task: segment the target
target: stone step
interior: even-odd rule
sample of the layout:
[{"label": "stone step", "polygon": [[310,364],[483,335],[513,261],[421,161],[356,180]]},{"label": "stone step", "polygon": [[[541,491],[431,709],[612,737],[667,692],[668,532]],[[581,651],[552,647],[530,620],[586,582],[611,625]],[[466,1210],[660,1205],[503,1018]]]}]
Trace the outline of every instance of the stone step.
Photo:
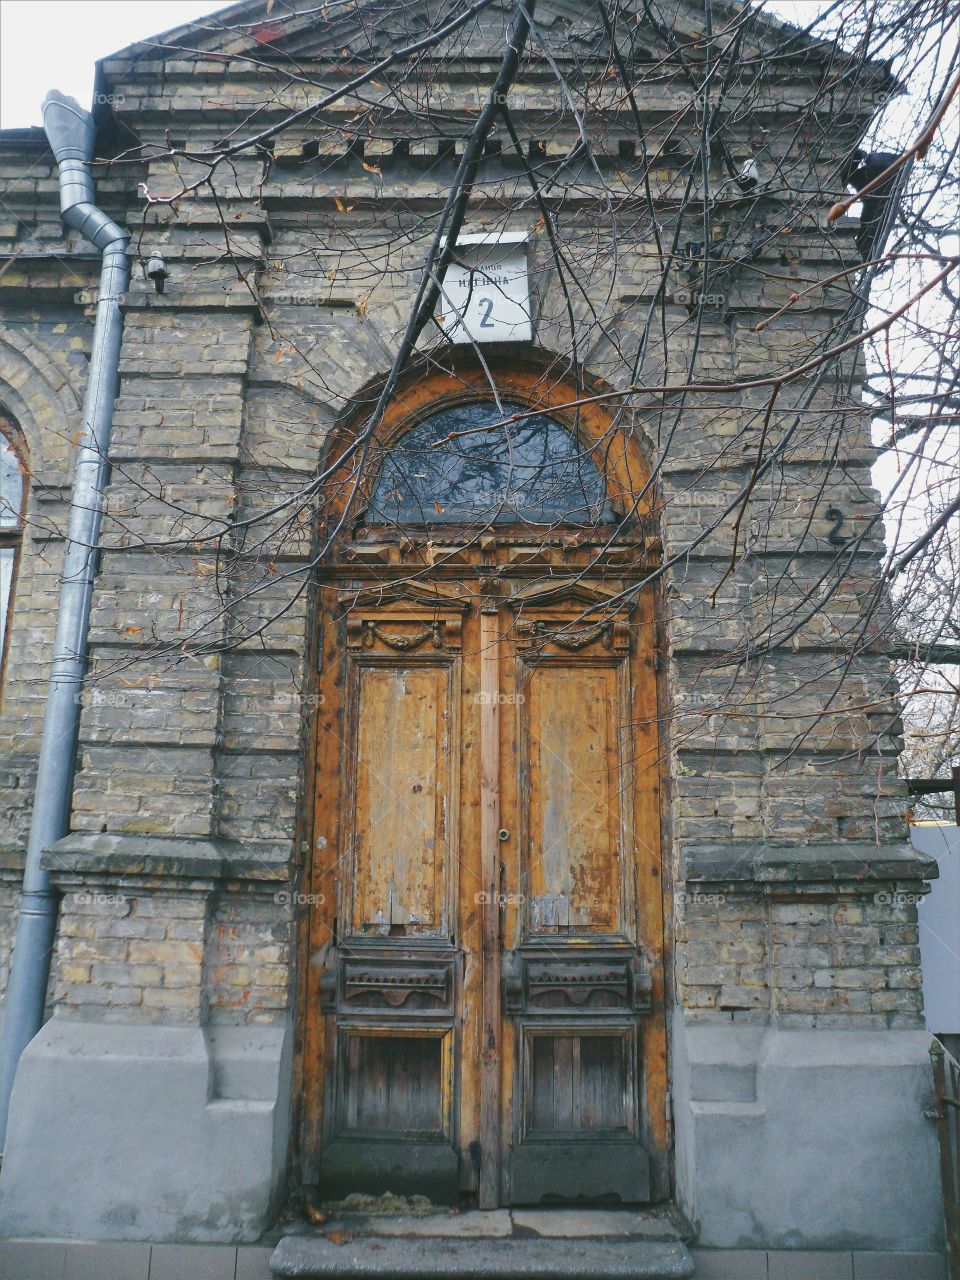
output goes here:
[{"label": "stone step", "polygon": [[441,1236],[411,1238],[363,1236],[349,1238],[335,1231],[328,1236],[287,1235],[279,1242],[269,1262],[273,1275],[280,1277],[339,1277],[356,1280],[481,1280],[501,1277],[505,1280],[684,1280],[694,1274],[694,1261],[683,1242],[628,1239],[555,1238],[536,1235],[508,1238],[466,1238]]}]

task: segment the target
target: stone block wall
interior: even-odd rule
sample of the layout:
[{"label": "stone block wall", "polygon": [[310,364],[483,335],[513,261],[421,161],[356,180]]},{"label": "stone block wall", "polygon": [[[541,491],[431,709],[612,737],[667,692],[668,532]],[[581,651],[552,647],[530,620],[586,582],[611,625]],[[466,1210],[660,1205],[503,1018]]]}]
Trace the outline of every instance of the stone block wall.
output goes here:
[{"label": "stone block wall", "polygon": [[689,1018],[699,1019],[719,1017],[733,1022],[774,1023],[783,1028],[923,1028],[916,895],[880,887],[870,897],[829,895],[821,885],[817,892],[785,899],[759,894],[695,888],[679,894],[677,932],[678,982]]},{"label": "stone block wall", "polygon": [[291,1003],[290,971],[293,955],[292,905],[290,892],[271,888],[258,894],[224,891],[217,894],[211,904],[206,946],[204,983],[210,1022],[214,1024],[265,1024],[281,1022]]},{"label": "stone block wall", "polygon": [[11,957],[18,913],[19,893],[22,876],[22,869],[19,865],[0,871],[0,995],[5,993],[9,976]]},{"label": "stone block wall", "polygon": [[21,439],[28,471],[28,498],[10,624],[0,728],[0,848],[17,848],[32,795],[32,773],[41,734],[63,551],[62,534],[72,478],[73,449],[79,425],[91,330],[84,309],[71,304],[77,281],[69,289],[63,276],[75,270],[84,278],[90,270],[87,260],[77,261],[65,250],[65,261],[56,269],[30,258],[18,269],[19,258],[0,278],[0,304],[4,321],[0,337],[0,408]]},{"label": "stone block wall", "polygon": [[[143,845],[129,838],[99,854],[100,872],[90,871],[90,850],[79,835],[61,843],[53,857],[55,881],[63,894],[51,1006],[58,1017],[94,1021],[180,1025],[266,1025],[284,1023],[290,1002],[290,965],[293,939],[291,894],[270,881],[253,883],[226,874],[214,850],[207,848],[208,868],[173,866],[157,841],[145,855]],[[167,874],[130,874],[137,861],[146,862]]]},{"label": "stone block wall", "polygon": [[42,728],[63,552],[62,533],[72,477],[72,454],[79,426],[92,331],[92,317],[77,301],[78,292],[97,278],[97,253],[64,232],[59,216],[55,167],[39,131],[11,139],[0,136],[0,185],[5,193],[0,221],[0,315],[0,411],[19,436],[28,467],[28,501],[14,593],[0,709],[0,1005],[6,987],[33,796],[37,754]]},{"label": "stone block wall", "polygon": [[144,884],[136,889],[119,878],[101,882],[77,877],[78,887],[72,889],[70,876],[60,882],[64,891],[54,1000],[58,1016],[100,1020],[182,1023],[200,1022],[205,1006],[203,967],[207,904],[202,888],[189,886],[180,895],[163,886]]}]

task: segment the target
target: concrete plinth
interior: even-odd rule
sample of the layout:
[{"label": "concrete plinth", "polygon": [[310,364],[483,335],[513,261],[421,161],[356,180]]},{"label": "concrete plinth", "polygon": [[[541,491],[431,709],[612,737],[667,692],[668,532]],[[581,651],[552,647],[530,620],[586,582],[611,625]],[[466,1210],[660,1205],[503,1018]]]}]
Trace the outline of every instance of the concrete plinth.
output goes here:
[{"label": "concrete plinth", "polygon": [[24,1053],[16,1077],[0,1183],[0,1232],[6,1237],[110,1240],[245,1241],[255,1240],[269,1222],[280,1194],[287,1149],[289,1103],[290,1031],[282,1027],[217,1028],[212,1034],[197,1027],[155,1027],[54,1020],[48,1022]]},{"label": "concrete plinth", "polygon": [[699,1230],[699,1244],[717,1248],[937,1250],[943,1247],[942,1207],[935,1128],[925,1114],[933,1106],[928,1034],[916,1031],[779,1030],[765,1027],[687,1023],[679,1011],[674,1018],[674,1107],[679,1205]]}]

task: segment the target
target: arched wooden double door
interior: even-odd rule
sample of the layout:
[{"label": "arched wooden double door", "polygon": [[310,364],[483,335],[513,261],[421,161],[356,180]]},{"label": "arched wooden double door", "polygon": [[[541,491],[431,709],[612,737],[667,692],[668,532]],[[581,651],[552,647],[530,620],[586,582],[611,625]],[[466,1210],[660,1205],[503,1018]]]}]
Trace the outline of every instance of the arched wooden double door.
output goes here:
[{"label": "arched wooden double door", "polygon": [[[589,1199],[643,1202],[666,1195],[665,1032],[654,618],[650,591],[635,590],[653,547],[632,497],[643,487],[638,463],[598,409],[592,421],[568,406],[568,388],[546,391],[536,375],[506,374],[499,408],[478,375],[424,379],[396,399],[365,477],[353,452],[335,481],[339,499],[360,479],[323,576],[316,733],[316,799],[311,837],[309,953],[304,996],[304,1136],[307,1180],[333,1198],[352,1191],[421,1193],[441,1202],[473,1196],[482,1207]],[[492,426],[534,405],[544,415]]]}]

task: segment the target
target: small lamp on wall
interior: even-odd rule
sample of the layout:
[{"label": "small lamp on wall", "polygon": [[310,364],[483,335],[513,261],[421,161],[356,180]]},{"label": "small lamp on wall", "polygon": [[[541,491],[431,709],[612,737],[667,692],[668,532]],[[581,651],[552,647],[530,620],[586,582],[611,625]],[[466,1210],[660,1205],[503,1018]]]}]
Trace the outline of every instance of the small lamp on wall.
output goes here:
[{"label": "small lamp on wall", "polygon": [[157,254],[149,258],[146,269],[147,276],[153,280],[157,295],[163,294],[168,273],[164,259]]}]

